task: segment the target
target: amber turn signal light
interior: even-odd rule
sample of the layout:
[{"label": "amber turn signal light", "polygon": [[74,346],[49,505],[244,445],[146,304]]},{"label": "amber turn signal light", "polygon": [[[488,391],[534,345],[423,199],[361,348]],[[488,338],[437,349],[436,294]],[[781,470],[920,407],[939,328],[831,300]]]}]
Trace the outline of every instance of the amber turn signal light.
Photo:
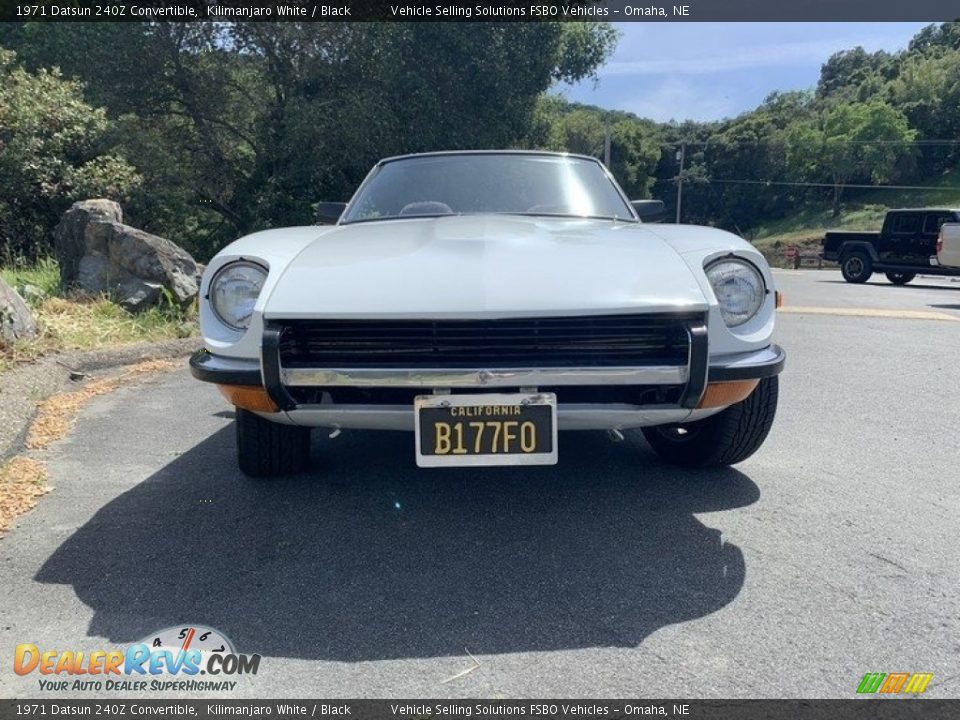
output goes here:
[{"label": "amber turn signal light", "polygon": [[698,405],[698,409],[728,406],[745,400],[753,391],[759,383],[758,378],[740,381],[730,381],[709,383]]},{"label": "amber turn signal light", "polygon": [[278,412],[279,408],[272,400],[263,387],[255,386],[217,385],[218,389],[228,402],[237,407],[256,412]]},{"label": "amber turn signal light", "polygon": [[778,309],[784,306],[784,295],[779,291],[775,291],[775,307]]}]

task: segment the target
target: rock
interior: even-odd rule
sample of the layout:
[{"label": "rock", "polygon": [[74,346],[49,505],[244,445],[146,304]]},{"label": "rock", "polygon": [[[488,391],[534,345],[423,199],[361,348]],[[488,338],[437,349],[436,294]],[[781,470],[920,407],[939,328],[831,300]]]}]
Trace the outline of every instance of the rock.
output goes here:
[{"label": "rock", "polygon": [[[118,203],[104,199],[95,199],[74,203],[64,215],[54,231],[55,248],[59,263],[62,284],[66,287],[74,284],[77,279],[81,259],[88,254],[87,229],[91,223],[122,223],[122,212]],[[95,229],[90,233],[92,240],[96,235]],[[101,250],[100,254],[106,254]]]},{"label": "rock", "polygon": [[111,287],[111,274],[109,261],[105,256],[97,255],[86,255],[80,259],[77,272],[74,278],[75,284],[89,294],[98,294],[108,292]]},{"label": "rock", "polygon": [[198,294],[198,286],[195,279],[197,265],[192,256],[174,243],[168,240],[125,225],[113,224],[114,235],[108,239],[109,255],[112,265],[126,271],[129,275],[153,283],[158,283],[170,290],[178,304],[186,304]]},{"label": "rock", "polygon": [[135,277],[129,277],[117,285],[112,293],[122,307],[130,312],[139,312],[152,306],[158,302],[161,296],[163,286],[158,283],[151,283]]},{"label": "rock", "polygon": [[201,270],[191,255],[171,241],[122,223],[122,215],[119,205],[109,200],[89,200],[76,203],[65,214],[55,231],[56,245],[64,286],[76,286],[91,294],[108,293],[129,311],[136,312],[158,304],[165,295],[185,306],[198,295]]},{"label": "rock", "polygon": [[0,277],[0,344],[12,343],[17,340],[30,339],[36,337],[36,323],[29,308],[21,297],[8,285]]},{"label": "rock", "polygon": [[43,289],[31,284],[23,284],[22,286],[18,286],[17,291],[20,296],[28,303],[34,305],[38,304],[47,298],[47,294]]}]

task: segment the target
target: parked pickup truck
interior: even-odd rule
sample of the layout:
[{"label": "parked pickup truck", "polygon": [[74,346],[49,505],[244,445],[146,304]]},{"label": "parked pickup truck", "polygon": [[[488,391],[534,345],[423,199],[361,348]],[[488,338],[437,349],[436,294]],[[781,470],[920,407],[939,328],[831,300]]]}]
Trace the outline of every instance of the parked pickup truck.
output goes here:
[{"label": "parked pickup truck", "polygon": [[865,283],[874,272],[883,272],[892,283],[901,286],[911,281],[919,273],[930,275],[960,275],[960,267],[945,267],[937,258],[937,245],[941,227],[946,223],[960,223],[960,210],[950,209],[925,208],[921,209],[897,209],[888,211],[882,229],[878,232],[829,231],[822,242],[822,259],[839,262],[844,280],[853,283]]},{"label": "parked pickup truck", "polygon": [[940,265],[946,268],[960,269],[960,223],[946,223],[941,226],[940,236],[937,242],[937,258]]}]

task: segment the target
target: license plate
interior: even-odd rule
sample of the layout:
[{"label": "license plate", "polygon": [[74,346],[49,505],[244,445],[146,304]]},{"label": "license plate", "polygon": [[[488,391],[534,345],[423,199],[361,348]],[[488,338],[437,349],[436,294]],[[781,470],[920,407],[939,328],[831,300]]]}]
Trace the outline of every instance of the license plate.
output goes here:
[{"label": "license plate", "polygon": [[556,396],[552,393],[511,393],[507,394],[446,395],[419,396],[415,398],[416,460],[419,467],[557,464],[557,449]]}]

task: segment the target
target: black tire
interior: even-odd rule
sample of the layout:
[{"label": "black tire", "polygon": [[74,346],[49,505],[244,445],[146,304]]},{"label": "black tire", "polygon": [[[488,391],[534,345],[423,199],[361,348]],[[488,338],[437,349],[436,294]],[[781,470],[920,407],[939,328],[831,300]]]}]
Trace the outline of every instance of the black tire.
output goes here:
[{"label": "black tire", "polygon": [[643,427],[642,431],[647,441],[662,459],[672,464],[688,467],[705,468],[733,465],[750,457],[764,442],[774,421],[778,399],[778,378],[775,376],[761,380],[756,389],[745,400],[703,420],[690,423]]},{"label": "black tire", "polygon": [[890,272],[886,273],[887,278],[892,284],[900,286],[905,285],[911,281],[916,277],[916,273]]},{"label": "black tire", "polygon": [[268,477],[295,473],[305,468],[309,459],[310,437],[310,428],[280,424],[269,421],[247,410],[237,408],[235,423],[238,461],[240,469],[244,474],[254,477]]},{"label": "black tire", "polygon": [[872,260],[865,252],[859,251],[853,251],[846,255],[841,262],[841,271],[842,275],[847,282],[854,283],[864,283],[872,276]]}]

